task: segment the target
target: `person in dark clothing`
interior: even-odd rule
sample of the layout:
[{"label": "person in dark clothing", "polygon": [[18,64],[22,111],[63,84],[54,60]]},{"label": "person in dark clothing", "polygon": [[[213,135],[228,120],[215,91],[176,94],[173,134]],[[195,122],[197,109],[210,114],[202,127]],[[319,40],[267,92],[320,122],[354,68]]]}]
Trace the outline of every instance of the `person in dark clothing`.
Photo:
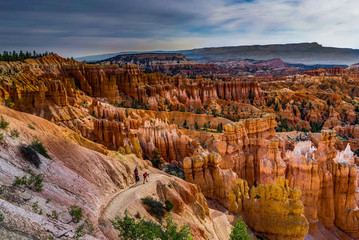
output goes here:
[{"label": "person in dark clothing", "polygon": [[135,179],[137,183],[140,179],[139,180],[137,165],[134,171]]}]

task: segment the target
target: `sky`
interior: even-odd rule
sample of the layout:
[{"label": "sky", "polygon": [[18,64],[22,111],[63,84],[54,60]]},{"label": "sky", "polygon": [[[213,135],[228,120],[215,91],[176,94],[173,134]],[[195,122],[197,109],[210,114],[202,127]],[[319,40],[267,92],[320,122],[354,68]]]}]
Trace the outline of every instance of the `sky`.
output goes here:
[{"label": "sky", "polygon": [[0,51],[6,50],[53,51],[64,57],[76,57],[97,54],[130,51],[175,50],[208,47],[309,42],[317,42],[325,46],[352,48],[359,48],[359,0],[353,0],[181,0],[177,1],[161,0],[45,0],[1,0],[0,5]]}]

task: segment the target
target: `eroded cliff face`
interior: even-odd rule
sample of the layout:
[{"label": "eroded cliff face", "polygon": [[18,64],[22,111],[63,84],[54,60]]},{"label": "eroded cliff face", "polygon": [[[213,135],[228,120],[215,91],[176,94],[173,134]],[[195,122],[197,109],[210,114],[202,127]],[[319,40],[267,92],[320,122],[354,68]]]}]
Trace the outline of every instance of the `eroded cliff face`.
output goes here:
[{"label": "eroded cliff face", "polygon": [[236,182],[238,178],[236,173],[234,173],[231,169],[223,170],[219,166],[221,159],[220,155],[215,153],[210,153],[207,151],[199,151],[190,157],[186,157],[183,161],[183,166],[185,174],[185,178],[187,182],[195,183],[200,186],[204,195],[208,198],[216,200],[228,208],[229,200],[229,193]]},{"label": "eroded cliff face", "polygon": [[[340,151],[335,148],[336,134],[335,130],[323,130],[319,141],[314,145],[312,141],[296,142],[293,151],[285,150],[289,143],[271,132],[276,123],[271,123],[272,118],[268,116],[257,120],[245,120],[241,122],[225,125],[225,132],[220,137],[221,141],[217,142],[218,153],[200,152],[184,159],[185,176],[187,181],[197,183],[202,189],[205,196],[219,201],[231,211],[235,213],[243,212],[246,217],[247,223],[257,231],[267,233],[267,237],[275,239],[281,234],[277,232],[271,236],[273,229],[266,228],[266,224],[261,225],[256,222],[264,222],[265,216],[259,221],[261,210],[267,216],[265,204],[269,209],[272,203],[255,198],[257,194],[262,198],[266,193],[262,188],[254,187],[263,184],[270,186],[275,182],[287,190],[288,196],[292,194],[291,189],[301,189],[301,194],[295,192],[297,204],[302,205],[298,214],[302,216],[295,220],[285,217],[274,217],[275,213],[272,217],[276,219],[283,219],[278,222],[271,220],[273,228],[280,229],[287,224],[294,236],[279,237],[283,239],[302,239],[308,230],[312,233],[316,232],[320,221],[325,227],[332,230],[335,226],[357,238],[358,231],[356,221],[358,212],[357,179],[357,171],[356,158],[348,145],[345,150]],[[249,191],[251,201],[245,200]],[[293,229],[298,229],[298,235],[294,234]],[[281,199],[275,204],[284,204]],[[294,222],[299,225],[289,227]],[[280,212],[291,212],[276,209]],[[304,215],[306,220],[301,219]]]},{"label": "eroded cliff face", "polygon": [[188,79],[180,76],[170,77],[157,73],[145,74],[137,69],[129,71],[126,65],[125,71],[119,78],[117,83],[121,91],[143,104],[152,110],[166,109],[173,110],[182,110],[192,111],[197,109],[201,109],[206,105],[208,105],[210,100],[216,100],[220,99],[227,100],[235,100],[249,103],[251,98],[252,101],[261,102],[261,98],[263,94],[257,82],[253,81],[241,81],[239,80],[225,81],[202,79],[200,76],[195,79]]},{"label": "eroded cliff face", "polygon": [[[222,100],[237,101],[245,103],[263,103],[262,97],[263,93],[256,81],[244,81],[229,78],[224,81],[204,79],[200,77],[190,79],[179,76],[172,77],[158,73],[145,73],[139,70],[137,66],[131,65],[126,65],[121,68],[117,65],[91,65],[62,58],[57,55],[52,55],[41,58],[26,60],[22,62],[4,62],[0,64],[0,69],[7,74],[1,77],[2,81],[0,88],[0,99],[10,99],[18,110],[39,114],[46,111],[43,117],[50,119],[56,114],[54,108],[60,106],[66,109],[67,115],[71,115],[72,107],[76,107],[88,101],[83,94],[104,99],[112,103],[138,107],[154,110],[171,110],[211,112],[208,106],[213,105],[213,101]],[[55,121],[64,120],[55,117]]]},{"label": "eroded cliff face", "polygon": [[[334,148],[335,140],[335,131],[329,130],[323,130],[321,134],[321,139],[318,145],[318,149],[312,146],[312,142],[302,142],[294,152],[289,154],[288,159],[288,169],[286,176],[291,187],[299,187],[303,193],[302,200],[305,207],[305,214],[310,223],[310,231],[314,233],[317,229],[318,220],[322,223],[329,229],[333,229],[334,225],[356,237],[358,233],[357,225],[355,222],[358,214],[357,177],[357,166],[353,163],[355,162],[354,155],[349,146],[343,151],[338,151]],[[343,217],[347,219],[347,221],[343,221]]]},{"label": "eroded cliff face", "polygon": [[294,189],[290,188],[287,181],[283,178],[279,178],[275,181],[264,185],[262,184],[257,187],[253,187],[249,192],[248,186],[245,180],[239,179],[238,181],[230,193],[230,205],[229,210],[234,213],[238,213],[242,212],[248,225],[256,231],[261,233],[269,239],[303,239],[308,232],[309,224],[303,213],[304,211],[304,206],[300,200],[301,192],[299,188]]},{"label": "eroded cliff face", "polygon": [[249,185],[271,182],[280,176],[284,176],[285,166],[282,156],[284,152],[283,145],[280,139],[276,138],[274,128],[276,125],[275,117],[272,115],[265,115],[261,118],[241,120],[241,121],[224,125],[224,131],[217,145],[217,149],[223,159],[221,163],[221,168],[226,169],[231,169],[237,173],[240,178],[247,180]]}]

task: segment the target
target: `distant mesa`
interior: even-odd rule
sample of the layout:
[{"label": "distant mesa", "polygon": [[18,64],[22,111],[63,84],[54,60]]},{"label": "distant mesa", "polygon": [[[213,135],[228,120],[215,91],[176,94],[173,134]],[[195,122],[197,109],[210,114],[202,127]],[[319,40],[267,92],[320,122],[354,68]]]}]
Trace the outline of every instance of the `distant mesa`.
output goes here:
[{"label": "distant mesa", "polygon": [[[317,64],[321,64],[350,65],[359,62],[359,49],[327,47],[321,45],[315,42],[310,43],[299,43],[281,44],[259,45],[236,46],[220,47],[199,48],[197,49],[173,51],[155,51],[155,53],[182,53],[187,58],[194,61],[206,63],[216,61],[226,61],[232,59],[238,59],[242,60],[246,59],[267,60],[279,58],[288,63]],[[115,53],[111,54],[96,55],[76,58],[79,61],[100,61],[119,55],[123,55],[126,53]],[[138,53],[140,52],[133,52],[131,54]]]}]

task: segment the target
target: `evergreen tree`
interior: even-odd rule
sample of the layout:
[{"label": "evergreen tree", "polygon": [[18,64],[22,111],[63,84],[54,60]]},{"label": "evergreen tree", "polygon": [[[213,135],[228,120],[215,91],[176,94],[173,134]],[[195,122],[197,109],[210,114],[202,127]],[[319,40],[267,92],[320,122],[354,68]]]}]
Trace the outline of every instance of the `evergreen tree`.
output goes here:
[{"label": "evergreen tree", "polygon": [[230,238],[230,240],[254,240],[253,236],[247,233],[247,227],[243,220],[241,216],[240,215],[236,222],[234,226],[231,231]]}]

